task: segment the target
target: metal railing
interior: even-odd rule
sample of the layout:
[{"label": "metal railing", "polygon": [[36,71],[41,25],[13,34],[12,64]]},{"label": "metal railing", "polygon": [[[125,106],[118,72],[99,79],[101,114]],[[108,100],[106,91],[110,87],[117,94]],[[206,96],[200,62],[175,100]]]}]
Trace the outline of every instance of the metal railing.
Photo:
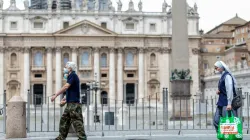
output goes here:
[{"label": "metal railing", "polygon": [[[213,122],[213,118],[216,107],[218,96],[211,97],[203,99],[197,99],[189,97],[172,98],[166,88],[164,88],[161,94],[157,93],[140,99],[135,99],[125,98],[129,100],[116,100],[108,98],[101,98],[102,102],[107,104],[101,104],[98,100],[97,103],[90,103],[90,95],[88,92],[87,103],[82,105],[82,109],[85,125],[85,131],[95,133],[126,131],[140,132],[143,131],[150,132],[155,131],[180,130],[214,130]],[[60,100],[62,96],[52,103],[50,102],[51,96],[47,97],[47,104],[44,103],[45,99],[40,95],[32,95],[28,90],[27,97],[27,107],[26,105],[27,113],[27,132],[59,132],[59,126],[60,118],[66,106],[62,107],[59,106]],[[243,129],[248,132],[250,124],[249,104],[250,98],[249,93],[245,93],[243,97],[244,103],[241,109],[238,110],[238,113],[243,122]],[[0,132],[5,133],[6,123],[6,91],[3,95],[3,105],[0,105],[0,109],[3,112],[0,117]],[[31,105],[31,98],[35,101]]]}]

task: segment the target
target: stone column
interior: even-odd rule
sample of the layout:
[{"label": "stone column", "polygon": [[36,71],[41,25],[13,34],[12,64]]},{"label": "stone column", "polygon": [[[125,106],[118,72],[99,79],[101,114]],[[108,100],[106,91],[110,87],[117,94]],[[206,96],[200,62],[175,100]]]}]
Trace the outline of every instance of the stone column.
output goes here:
[{"label": "stone column", "polygon": [[[79,66],[77,60],[77,50],[79,49],[75,48],[72,48],[72,62],[75,62],[77,66],[77,68],[78,70]],[[77,70],[76,71],[77,74]]]},{"label": "stone column", "polygon": [[114,48],[110,48],[109,67],[109,93],[110,103],[111,105],[115,103],[116,96],[115,93],[115,89],[116,85],[115,80],[115,55],[114,50],[115,52]]},{"label": "stone column", "polygon": [[122,48],[118,48],[118,56],[117,71],[117,82],[118,80],[117,85],[117,98],[118,102],[117,102],[118,104],[121,103],[124,98],[122,97],[124,97],[123,92],[123,52]]},{"label": "stone column", "polygon": [[4,81],[4,48],[0,47],[0,95],[3,94],[4,90],[4,84],[5,86]]},{"label": "stone column", "polygon": [[138,92],[139,96],[138,97],[140,102],[140,100],[143,100],[141,99],[145,97],[144,92],[144,50],[143,48],[139,48],[139,59],[138,63],[139,67],[138,74],[138,87],[139,85]]},{"label": "stone column", "polygon": [[[99,87],[100,85],[100,62],[99,49],[100,48],[96,47],[94,49],[94,76],[95,76],[97,77],[93,77],[97,79],[93,79],[96,80],[98,83],[99,81]],[[97,104],[100,104],[100,90],[98,90],[97,93]],[[96,94],[94,93],[93,93],[94,95]],[[94,100],[95,102],[95,97]]]},{"label": "stone column", "polygon": [[46,70],[47,74],[47,83],[46,92],[47,96],[52,96],[50,95],[54,94],[52,89],[53,83],[53,79],[52,75],[53,73],[52,60],[53,62],[52,57],[52,49],[51,47],[47,47],[47,66]]},{"label": "stone column", "polygon": [[[56,49],[56,88],[55,93],[59,91],[61,89],[62,85],[62,71],[61,56],[61,49],[62,48],[58,47]],[[60,99],[60,98],[59,96],[57,99],[57,103]]]},{"label": "stone column", "polygon": [[30,48],[26,47],[26,49],[25,47],[23,51],[24,55],[24,63],[25,61],[24,65],[23,82],[23,92],[20,94],[22,98],[26,101],[27,101],[27,93],[30,88]]}]

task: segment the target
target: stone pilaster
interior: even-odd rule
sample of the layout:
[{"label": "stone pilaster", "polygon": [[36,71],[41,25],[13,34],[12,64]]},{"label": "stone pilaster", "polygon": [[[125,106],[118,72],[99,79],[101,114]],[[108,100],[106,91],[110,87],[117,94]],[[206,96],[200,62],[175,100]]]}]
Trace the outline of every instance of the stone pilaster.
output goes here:
[{"label": "stone pilaster", "polygon": [[109,61],[109,92],[110,104],[114,104],[115,102],[115,89],[116,85],[115,80],[115,50],[114,48],[110,48],[110,51],[109,56],[110,54]]},{"label": "stone pilaster", "polygon": [[47,96],[50,96],[55,93],[53,93],[53,87],[52,89],[53,83],[53,79],[52,74],[53,76],[52,72],[53,74],[52,60],[53,62],[52,57],[52,47],[48,47],[46,48],[47,54],[47,70],[46,68],[47,76],[46,92]]},{"label": "stone pilaster", "polygon": [[117,82],[118,80],[117,85],[117,93],[118,91],[117,96],[117,98],[118,102],[116,103],[118,103],[122,102],[124,96],[123,93],[123,50],[122,48],[118,48],[118,56],[117,71]]},{"label": "stone pilaster", "polygon": [[[75,62],[77,66],[77,68],[78,70],[79,65],[78,67],[77,56],[78,49],[76,47],[72,47],[72,62]],[[77,70],[76,71],[77,74]]]},{"label": "stone pilaster", "polygon": [[[55,92],[57,92],[61,89],[62,85],[62,71],[61,56],[61,47],[57,47],[55,48],[56,54],[56,85]],[[57,101],[58,102],[60,100],[58,96]]]},{"label": "stone pilaster", "polygon": [[144,92],[144,51],[146,51],[142,48],[139,48],[139,59],[138,63],[139,67],[138,74],[138,85],[139,83],[138,87],[139,85],[138,92],[139,96],[138,97],[139,101],[143,98],[145,97]]},{"label": "stone pilaster", "polygon": [[23,92],[20,94],[22,98],[26,101],[27,101],[27,96],[26,96],[28,91],[30,88],[30,49],[29,47],[25,47],[23,51],[24,61],[25,62],[24,65],[23,85]]},{"label": "stone pilaster", "polygon": [[4,81],[4,48],[2,47],[0,47],[0,95],[3,94],[4,90],[4,84],[5,86]]},{"label": "stone pilaster", "polygon": [[[99,47],[95,47],[93,48],[94,54],[94,76],[96,76],[94,80],[97,80],[95,81],[99,82],[99,87],[100,85],[100,55],[99,53],[100,49]],[[97,95],[97,104],[100,104],[100,90],[98,90]]]}]

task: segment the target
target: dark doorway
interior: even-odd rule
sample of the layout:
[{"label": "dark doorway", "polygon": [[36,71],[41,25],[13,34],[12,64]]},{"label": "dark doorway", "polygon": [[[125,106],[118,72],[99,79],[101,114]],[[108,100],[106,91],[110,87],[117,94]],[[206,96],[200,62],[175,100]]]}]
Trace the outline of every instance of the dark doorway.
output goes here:
[{"label": "dark doorway", "polygon": [[33,104],[38,105],[42,105],[43,103],[43,84],[35,84],[33,87]]},{"label": "dark doorway", "polygon": [[133,83],[130,83],[126,84],[126,103],[129,104],[134,104],[135,100],[135,84]]},{"label": "dark doorway", "polygon": [[[90,86],[86,85],[86,83],[82,83],[81,86],[81,103],[86,105],[87,104],[87,100],[89,97],[88,98],[89,92],[89,87]],[[90,105],[90,101],[89,99],[89,103]]]},{"label": "dark doorway", "polygon": [[107,105],[108,103],[108,95],[106,91],[102,91],[101,94],[101,104],[103,105]]}]

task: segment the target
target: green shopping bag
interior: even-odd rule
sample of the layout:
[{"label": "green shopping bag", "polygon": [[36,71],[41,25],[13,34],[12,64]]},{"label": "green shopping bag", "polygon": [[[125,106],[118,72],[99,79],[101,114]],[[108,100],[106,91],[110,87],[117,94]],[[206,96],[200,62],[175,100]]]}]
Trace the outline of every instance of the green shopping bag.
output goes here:
[{"label": "green shopping bag", "polygon": [[241,140],[243,139],[242,128],[242,122],[239,117],[234,117],[233,112],[234,111],[228,111],[231,113],[231,117],[228,117],[228,114],[226,110],[226,117],[221,117],[220,120],[218,129],[217,138],[220,140]]}]

